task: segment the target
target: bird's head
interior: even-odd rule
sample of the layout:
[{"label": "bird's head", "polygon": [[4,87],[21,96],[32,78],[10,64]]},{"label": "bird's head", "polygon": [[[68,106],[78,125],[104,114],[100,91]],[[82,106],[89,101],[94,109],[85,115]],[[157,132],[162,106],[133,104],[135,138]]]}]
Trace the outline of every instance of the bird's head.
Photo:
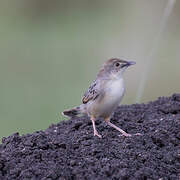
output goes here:
[{"label": "bird's head", "polygon": [[104,64],[102,70],[101,68],[100,74],[105,74],[103,75],[117,78],[121,78],[125,70],[130,66],[136,64],[135,62],[131,61],[126,61],[121,59],[115,58],[114,58],[107,60]]}]

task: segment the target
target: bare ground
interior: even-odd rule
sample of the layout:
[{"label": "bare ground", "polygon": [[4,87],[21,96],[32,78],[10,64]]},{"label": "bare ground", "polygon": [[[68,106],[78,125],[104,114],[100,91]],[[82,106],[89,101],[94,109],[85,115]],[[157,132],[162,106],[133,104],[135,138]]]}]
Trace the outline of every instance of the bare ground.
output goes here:
[{"label": "bare ground", "polygon": [[99,119],[96,123],[98,131],[102,134],[103,138],[94,137],[91,121],[86,117],[76,118],[61,122],[55,125],[52,125],[44,131],[39,131],[32,134],[28,134],[21,136],[17,133],[3,139],[0,148],[0,179],[5,180],[13,180],[20,179],[25,180],[29,179],[33,180],[40,179],[45,180],[50,179],[71,180],[84,180],[82,179],[100,180],[104,179],[123,180],[133,179],[142,180],[158,179],[165,180],[180,180],[180,94],[175,94],[170,97],[162,97],[155,101],[147,104],[121,105],[115,112],[111,120],[115,124],[130,133],[142,133],[142,136],[122,137],[119,132],[106,125],[104,121]]}]

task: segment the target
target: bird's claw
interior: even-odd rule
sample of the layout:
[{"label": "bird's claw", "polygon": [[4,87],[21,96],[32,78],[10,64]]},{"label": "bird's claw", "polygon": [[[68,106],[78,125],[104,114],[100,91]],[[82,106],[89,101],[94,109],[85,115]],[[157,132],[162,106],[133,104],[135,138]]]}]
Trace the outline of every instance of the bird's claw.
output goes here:
[{"label": "bird's claw", "polygon": [[125,133],[120,134],[122,135],[118,135],[121,136],[130,137],[134,135],[141,136],[142,134],[141,133],[131,134]]},{"label": "bird's claw", "polygon": [[127,133],[123,133],[118,136],[120,136],[131,137],[132,135]]},{"label": "bird's claw", "polygon": [[133,135],[141,136],[144,135],[140,133],[136,133],[136,134]]}]

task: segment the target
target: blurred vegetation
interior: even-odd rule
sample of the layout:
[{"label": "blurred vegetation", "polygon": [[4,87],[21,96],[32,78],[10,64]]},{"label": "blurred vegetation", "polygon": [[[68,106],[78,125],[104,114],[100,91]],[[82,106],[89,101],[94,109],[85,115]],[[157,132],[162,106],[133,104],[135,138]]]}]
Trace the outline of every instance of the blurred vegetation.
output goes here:
[{"label": "blurred vegetation", "polygon": [[180,43],[180,2],[177,1],[163,29],[159,43],[152,57],[150,55],[155,44],[161,23],[168,0],[133,0],[101,0],[97,1],[93,0],[50,0],[33,0],[29,1],[17,0],[12,1],[8,0],[0,1],[0,113],[0,137],[7,136],[15,132],[28,133],[38,130],[47,128],[51,123],[56,123],[64,118],[59,114],[65,109],[72,107],[81,103],[81,97],[95,77],[100,65],[106,60],[111,57],[119,57],[130,60],[135,60],[138,64],[127,71],[125,76],[127,91],[122,103],[127,104],[135,103],[140,82],[144,74],[144,70],[149,60],[147,79],[141,97],[140,102],[145,102],[153,100],[159,96],[167,96],[175,92],[180,92],[180,87],[179,80],[180,74],[179,70],[180,66],[180,53],[179,49]]}]

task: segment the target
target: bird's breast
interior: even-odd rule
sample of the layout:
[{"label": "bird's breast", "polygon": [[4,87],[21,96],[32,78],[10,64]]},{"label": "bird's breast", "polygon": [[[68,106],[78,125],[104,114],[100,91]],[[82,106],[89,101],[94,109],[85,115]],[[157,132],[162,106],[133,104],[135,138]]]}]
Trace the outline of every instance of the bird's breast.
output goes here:
[{"label": "bird's breast", "polygon": [[107,101],[111,101],[113,102],[120,101],[124,94],[125,88],[123,79],[119,79],[117,80],[113,80],[107,83],[106,87],[105,88],[105,97]]},{"label": "bird's breast", "polygon": [[119,104],[124,94],[125,88],[123,79],[118,79],[120,80],[111,80],[105,83],[103,89],[102,95],[98,97],[95,101],[89,101],[87,105],[88,113],[93,115],[96,117],[100,116],[103,117],[109,117],[114,110]]},{"label": "bird's breast", "polygon": [[100,99],[97,103],[95,107],[95,111],[98,112],[99,115],[105,117],[110,116],[111,114],[114,110],[119,104],[124,94],[125,89],[123,80],[115,80],[107,83],[104,89],[104,94],[103,98]]}]

